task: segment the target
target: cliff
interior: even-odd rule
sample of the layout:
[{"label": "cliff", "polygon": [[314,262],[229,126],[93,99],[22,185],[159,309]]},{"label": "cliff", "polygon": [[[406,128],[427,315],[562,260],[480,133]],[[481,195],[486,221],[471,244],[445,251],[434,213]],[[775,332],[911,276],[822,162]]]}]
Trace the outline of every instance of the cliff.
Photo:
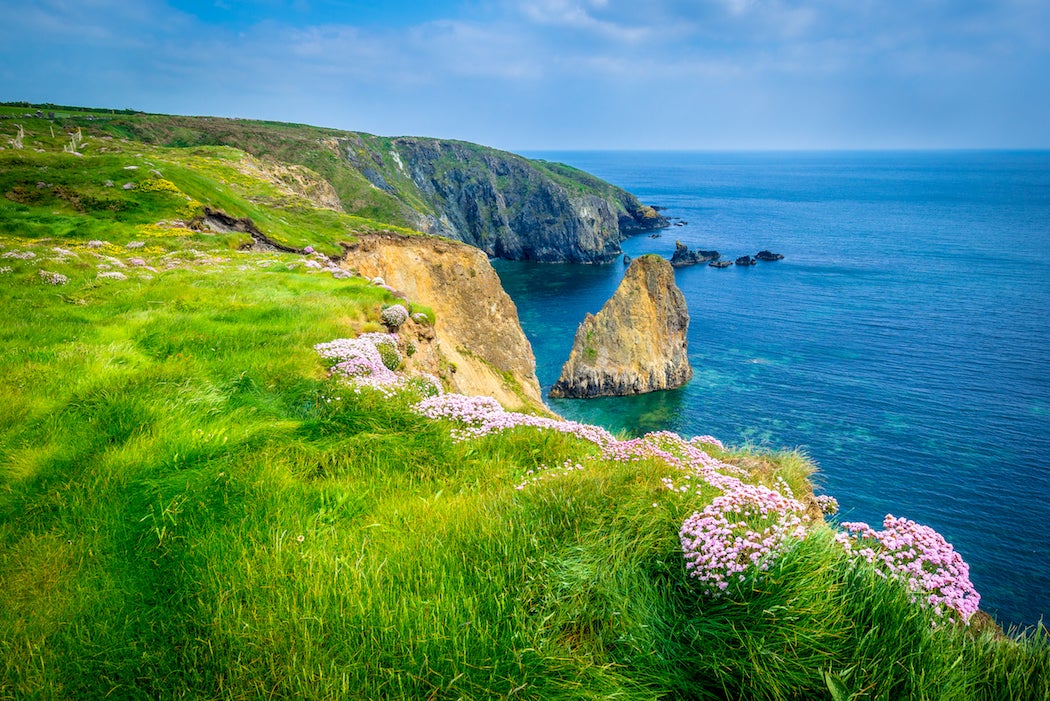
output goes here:
[{"label": "cliff", "polygon": [[[83,128],[133,137],[166,146],[226,145],[241,149],[260,159],[307,168],[325,181],[336,195],[342,212],[463,241],[495,257],[552,262],[606,263],[621,253],[620,242],[631,234],[667,226],[667,219],[626,191],[571,166],[532,159],[467,142],[415,137],[388,137],[308,126],[211,118],[158,115],[117,116],[106,122],[84,121]],[[277,173],[283,185],[303,179],[301,173]]]},{"label": "cliff", "polygon": [[550,391],[551,397],[572,397],[621,396],[674,388],[686,383],[692,376],[687,350],[688,312],[684,296],[675,284],[673,270],[668,262],[654,254],[634,259],[618,289],[595,316],[588,314],[577,330],[573,348],[559,379]]},{"label": "cliff", "polygon": [[[422,231],[456,239],[482,249],[491,256],[517,260],[523,259],[547,262],[609,262],[622,252],[619,244],[629,233],[658,227],[666,222],[655,211],[640,204],[634,196],[583,173],[558,164],[533,161],[508,153],[463,142],[416,138],[392,139],[388,153],[380,154],[370,147],[376,142],[360,137],[343,141],[349,158],[357,165],[370,156],[373,163],[391,161],[408,182],[392,177],[393,182],[401,181],[401,191],[419,195],[414,226]],[[377,188],[391,184],[373,170],[365,167],[362,172],[373,174]]]},{"label": "cliff", "polygon": [[494,397],[505,407],[539,409],[543,407],[532,348],[519,324],[516,306],[503,289],[485,254],[477,249],[458,242],[432,237],[379,234],[362,236],[357,243],[347,245],[343,266],[370,278],[381,277],[386,283],[411,299],[430,306],[435,314],[434,347],[426,347],[409,361],[416,369],[444,375],[456,393]]}]

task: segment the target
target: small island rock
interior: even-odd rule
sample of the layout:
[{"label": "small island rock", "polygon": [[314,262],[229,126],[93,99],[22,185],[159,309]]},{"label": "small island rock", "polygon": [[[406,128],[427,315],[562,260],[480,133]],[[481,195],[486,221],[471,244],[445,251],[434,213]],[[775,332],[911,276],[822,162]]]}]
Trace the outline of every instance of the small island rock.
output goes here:
[{"label": "small island rock", "polygon": [[670,262],[673,267],[683,267],[702,263],[718,259],[720,255],[718,251],[708,250],[704,250],[690,251],[688,247],[680,241],[676,241],[676,248]]},{"label": "small island rock", "polygon": [[741,266],[745,266],[754,265],[758,262],[749,256],[745,255],[745,256],[738,257],[735,261],[736,265]]},{"label": "small island rock", "polygon": [[763,250],[758,252],[755,256],[756,260],[767,261],[778,261],[784,258],[783,254],[775,253],[767,250]]},{"label": "small island rock", "polygon": [[675,388],[685,384],[692,376],[687,350],[688,310],[684,296],[675,283],[673,269],[667,261],[655,255],[644,255],[634,260],[617,290],[596,315],[588,314],[577,330],[573,348],[559,379],[550,392],[550,397],[571,397],[624,396]]}]

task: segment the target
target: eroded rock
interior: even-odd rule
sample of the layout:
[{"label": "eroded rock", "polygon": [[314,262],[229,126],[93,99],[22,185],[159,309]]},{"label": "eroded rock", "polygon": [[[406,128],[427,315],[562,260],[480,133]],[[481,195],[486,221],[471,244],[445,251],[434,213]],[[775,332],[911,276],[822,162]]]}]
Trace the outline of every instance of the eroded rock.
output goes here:
[{"label": "eroded rock", "polygon": [[530,408],[543,410],[541,393],[535,371],[535,357],[518,319],[516,307],[504,290],[486,255],[479,249],[459,242],[428,236],[406,236],[388,233],[361,236],[356,243],[347,245],[343,265],[369,278],[380,278],[412,300],[431,307],[435,314],[433,354],[420,352],[413,360],[420,370],[443,376],[452,390],[463,394],[493,396],[507,409]]},{"label": "eroded rock", "polygon": [[684,296],[675,283],[672,266],[659,256],[645,255],[634,260],[617,290],[596,315],[588,314],[577,330],[573,348],[559,379],[550,392],[551,397],[570,397],[625,396],[675,388],[685,384],[693,374],[688,360],[687,339],[689,316]]}]

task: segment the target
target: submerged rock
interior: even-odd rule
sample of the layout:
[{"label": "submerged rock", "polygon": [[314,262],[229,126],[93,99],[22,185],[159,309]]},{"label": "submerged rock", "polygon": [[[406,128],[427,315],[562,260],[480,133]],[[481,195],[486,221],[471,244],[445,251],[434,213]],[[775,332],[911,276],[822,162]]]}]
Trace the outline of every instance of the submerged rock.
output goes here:
[{"label": "submerged rock", "polygon": [[721,269],[727,268],[733,265],[733,262],[728,260],[716,260],[712,261],[708,264],[710,268],[711,267]]},{"label": "submerged rock", "polygon": [[596,315],[588,314],[577,330],[573,348],[559,379],[550,392],[550,397],[572,397],[623,396],[676,388],[686,383],[692,376],[687,350],[688,310],[684,296],[675,284],[673,269],[667,261],[655,255],[645,255],[634,260],[617,290]]},{"label": "submerged rock", "polygon": [[675,267],[683,267],[702,263],[719,259],[720,255],[718,251],[710,250],[702,250],[690,251],[688,247],[680,241],[676,241],[676,249],[670,261],[671,265]]}]

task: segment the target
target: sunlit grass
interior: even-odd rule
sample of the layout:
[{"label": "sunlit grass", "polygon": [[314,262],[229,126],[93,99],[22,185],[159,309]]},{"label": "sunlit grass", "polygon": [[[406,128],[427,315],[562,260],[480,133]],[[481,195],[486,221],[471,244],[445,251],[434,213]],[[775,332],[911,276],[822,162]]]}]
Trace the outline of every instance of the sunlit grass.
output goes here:
[{"label": "sunlit grass", "polygon": [[[718,494],[714,487],[672,493],[661,480],[678,476],[671,466],[654,457],[626,463],[604,458],[598,446],[572,435],[522,426],[481,438],[456,442],[447,423],[425,419],[409,409],[418,396],[360,392],[327,377],[314,344],[374,329],[390,294],[360,278],[339,279],[306,269],[300,255],[232,250],[228,238],[184,230],[148,229],[180,203],[159,198],[138,201],[142,219],[93,217],[60,197],[46,202],[61,213],[49,216],[37,205],[0,201],[0,255],[0,518],[0,698],[708,699],[1046,699],[1050,649],[1045,633],[1001,637],[995,629],[940,627],[898,587],[847,557],[823,524],[788,549],[766,576],[717,599],[705,598],[686,574],[678,532],[683,520]],[[814,468],[804,455],[706,447],[713,456],[746,468],[748,481],[806,496]],[[164,174],[189,196],[235,208],[237,197],[208,189],[225,166],[221,150],[192,155],[216,160],[213,169],[188,161]],[[72,156],[31,156],[21,165],[0,168],[0,190],[31,177],[17,168],[49,168],[78,188],[108,171],[64,169]],[[263,202],[245,212],[265,223],[286,216]],[[49,285],[40,269],[68,276],[65,284]]]}]

